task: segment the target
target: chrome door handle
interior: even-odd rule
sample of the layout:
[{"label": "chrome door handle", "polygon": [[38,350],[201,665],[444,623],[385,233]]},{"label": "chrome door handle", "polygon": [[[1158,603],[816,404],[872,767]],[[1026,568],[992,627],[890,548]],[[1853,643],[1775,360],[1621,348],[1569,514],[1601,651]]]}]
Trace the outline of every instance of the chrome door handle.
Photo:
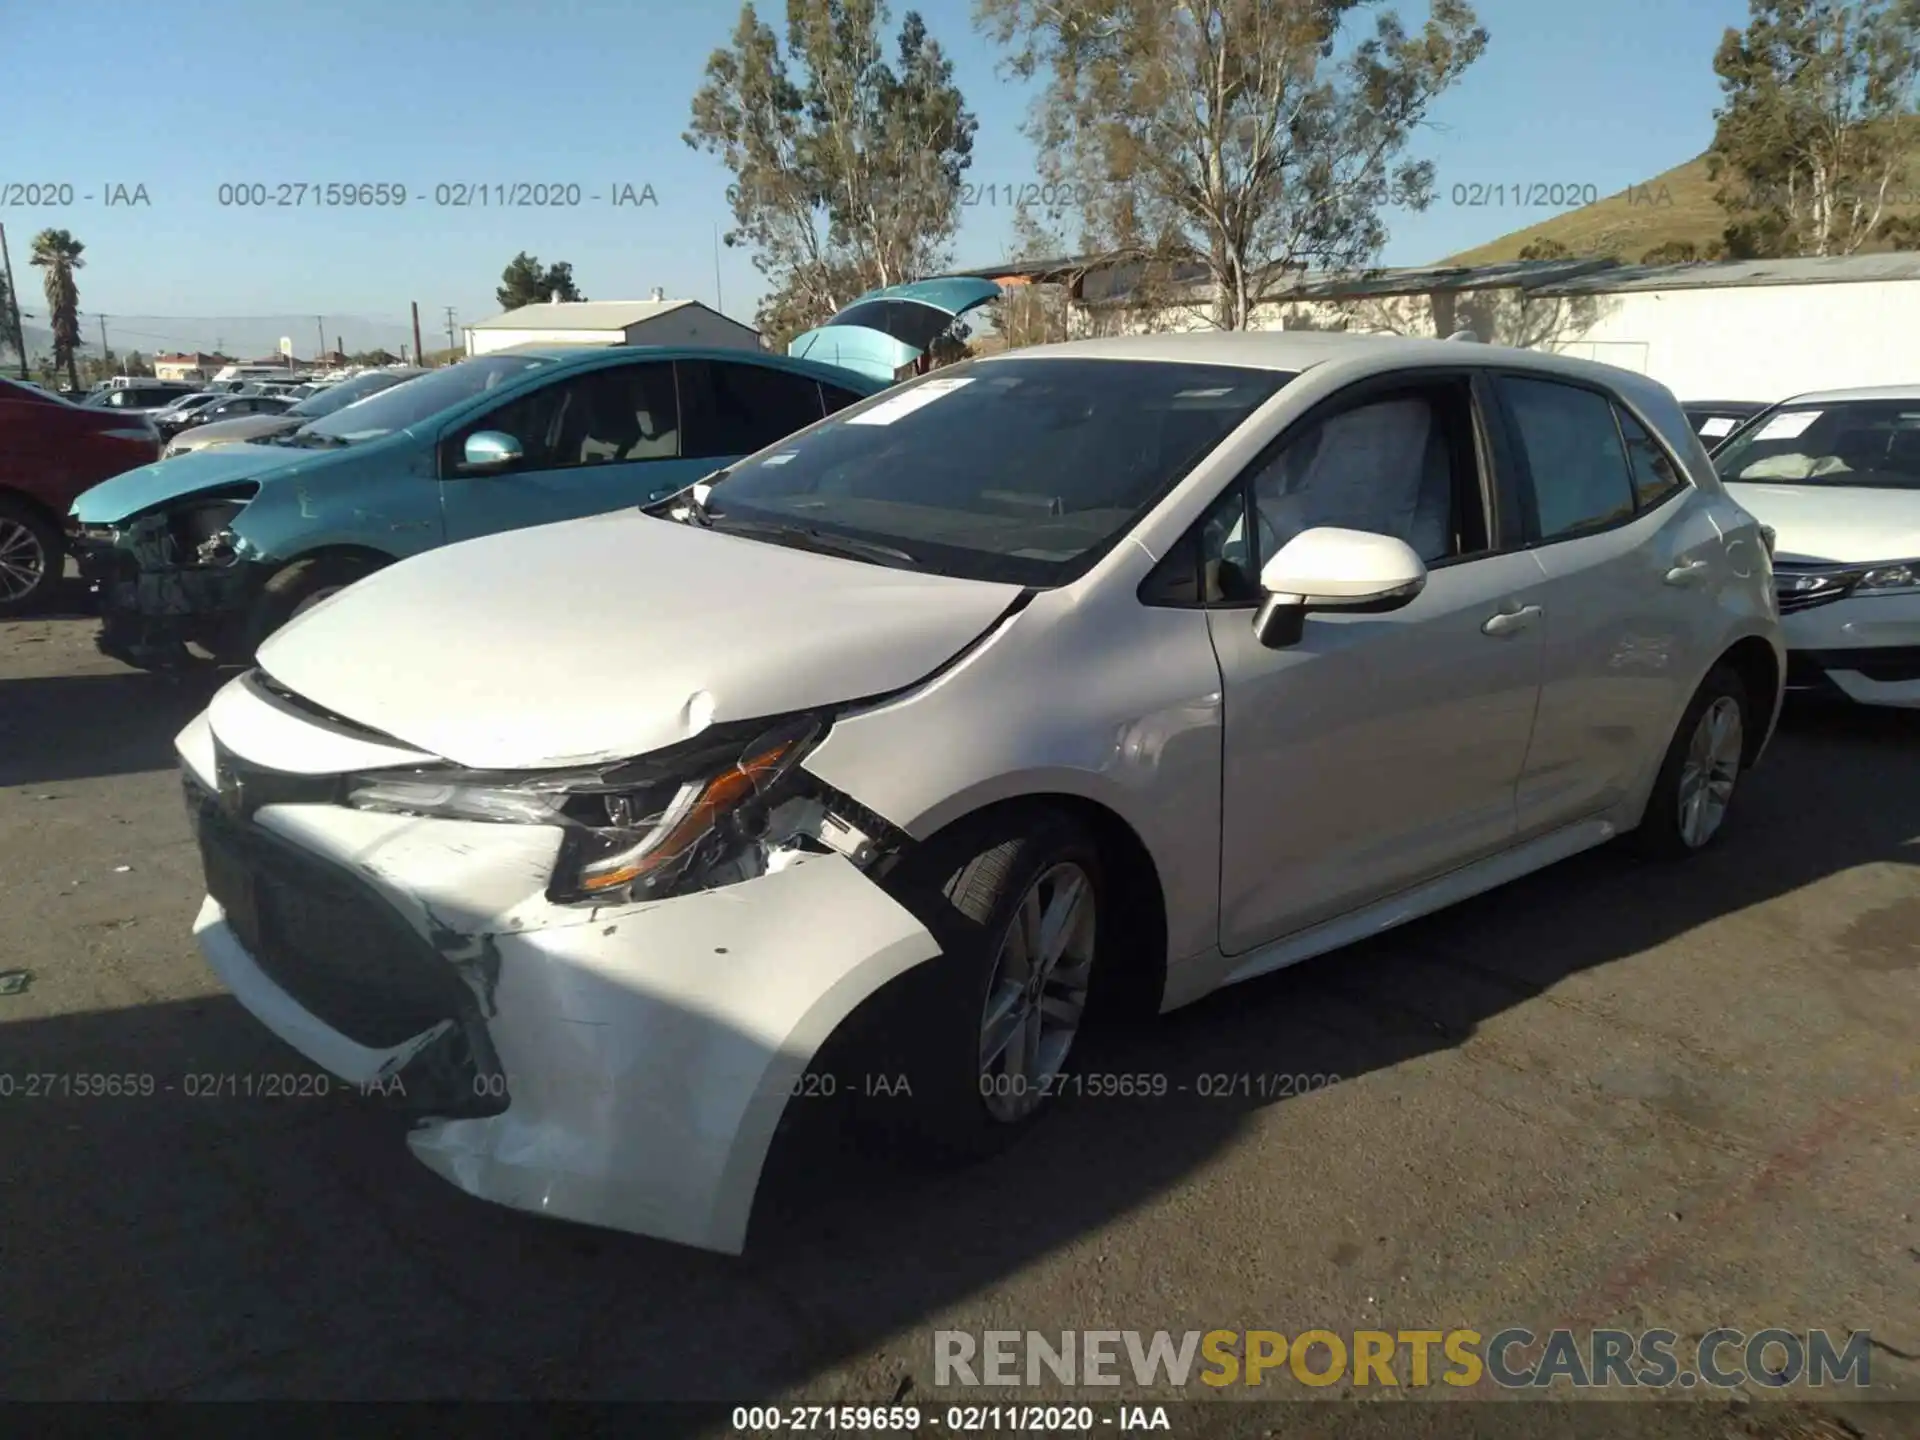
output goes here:
[{"label": "chrome door handle", "polygon": [[1503,636],[1517,633],[1531,625],[1541,614],[1541,607],[1537,605],[1527,605],[1513,611],[1502,611],[1488,618],[1481,626],[1483,633],[1492,636]]},{"label": "chrome door handle", "polygon": [[1691,586],[1707,578],[1712,567],[1709,561],[1702,559],[1687,562],[1670,569],[1664,577],[1665,583],[1676,586]]}]

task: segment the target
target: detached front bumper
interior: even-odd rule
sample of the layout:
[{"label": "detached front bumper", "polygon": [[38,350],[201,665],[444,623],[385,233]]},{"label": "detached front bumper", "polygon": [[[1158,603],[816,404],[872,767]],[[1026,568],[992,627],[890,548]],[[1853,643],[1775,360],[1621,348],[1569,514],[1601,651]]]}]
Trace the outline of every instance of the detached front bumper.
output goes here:
[{"label": "detached front bumper", "polygon": [[1782,633],[1789,647],[1788,689],[1803,694],[1822,694],[1863,704],[1920,709],[1920,595],[1887,595],[1842,600],[1782,616]]},{"label": "detached front bumper", "polygon": [[423,1162],[467,1193],[520,1209],[729,1253],[741,1251],[762,1167],[778,1121],[816,1051],[861,999],[939,950],[915,918],[839,854],[809,856],[757,879],[665,900],[595,908],[551,904],[544,895],[560,837],[553,828],[370,813],[328,804],[267,803],[239,822],[218,795],[213,731],[203,715],[177,739],[210,883],[194,932],[211,966],[244,1006],[284,1040],[340,1079],[381,1092],[422,1114],[408,1144]]},{"label": "detached front bumper", "polygon": [[230,654],[239,646],[249,612],[267,573],[265,567],[242,561],[224,566],[171,564],[164,553],[163,522],[137,522],[123,529],[69,526],[68,542],[102,625],[95,644],[102,653],[143,670],[175,669],[195,662],[190,643],[215,656]]}]

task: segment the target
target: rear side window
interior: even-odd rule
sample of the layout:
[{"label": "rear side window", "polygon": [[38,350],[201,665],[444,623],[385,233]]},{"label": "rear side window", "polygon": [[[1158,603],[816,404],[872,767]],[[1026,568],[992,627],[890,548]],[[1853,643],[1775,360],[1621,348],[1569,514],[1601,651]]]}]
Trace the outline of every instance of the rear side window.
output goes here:
[{"label": "rear side window", "polygon": [[1641,511],[1656,507],[1684,487],[1685,483],[1667,454],[1632,416],[1620,409],[1617,414],[1631,469],[1636,502]]},{"label": "rear side window", "polygon": [[1503,376],[1496,383],[1510,413],[1530,476],[1540,539],[1555,540],[1601,529],[1631,517],[1635,510],[1634,490],[1621,435],[1611,402],[1598,392],[1558,382]]},{"label": "rear side window", "polygon": [[684,361],[676,363],[685,435],[683,453],[687,458],[722,458],[750,455],[822,418],[819,385],[811,378],[764,366],[715,361]]}]

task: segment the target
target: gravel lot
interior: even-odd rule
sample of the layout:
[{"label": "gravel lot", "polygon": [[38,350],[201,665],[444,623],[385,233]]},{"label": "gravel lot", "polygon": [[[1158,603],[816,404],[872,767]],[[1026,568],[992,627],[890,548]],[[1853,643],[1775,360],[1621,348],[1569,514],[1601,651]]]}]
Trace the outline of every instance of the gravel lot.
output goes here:
[{"label": "gravel lot", "polygon": [[[1672,869],[1604,850],[1370,943],[1227,992],[1153,1026],[1103,1039],[1085,1068],[1167,1074],[1174,1088],[1205,1073],[1336,1074],[1340,1082],[1304,1097],[1072,1099],[1029,1144],[990,1166],[943,1180],[899,1174],[850,1153],[825,1118],[805,1117],[763,1197],[748,1255],[736,1260],[512,1214],[463,1197],[409,1158],[396,1116],[356,1097],[186,1096],[187,1076],[310,1073],[214,985],[188,934],[202,892],[170,746],[211,687],[136,675],[94,654],[88,620],[62,616],[0,625],[0,965],[33,972],[26,991],[0,998],[0,1072],[155,1076],[152,1098],[0,1098],[0,1397],[645,1398],[947,1403],[931,1386],[933,1329],[1591,1327],[1872,1329],[1873,1399],[1850,1413],[1856,1435],[1920,1432],[1920,715],[1797,713],[1742,796],[1723,846]],[[1777,1403],[1742,1414],[1718,1402],[1632,1407],[1641,1434],[1843,1435]],[[1315,1406],[1308,1434],[1406,1433],[1445,1409]],[[1253,1414],[1216,1405],[1175,1433],[1214,1433]]]}]

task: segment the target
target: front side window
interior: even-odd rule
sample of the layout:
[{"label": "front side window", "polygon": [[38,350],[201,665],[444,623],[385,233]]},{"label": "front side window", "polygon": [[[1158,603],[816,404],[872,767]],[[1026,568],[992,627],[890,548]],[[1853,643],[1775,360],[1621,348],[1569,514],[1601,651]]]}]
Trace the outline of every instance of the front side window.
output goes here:
[{"label": "front side window", "polygon": [[1634,515],[1635,501],[1628,463],[1611,401],[1599,392],[1553,381],[1503,376],[1496,383],[1511,414],[1530,476],[1540,539],[1552,541],[1604,528]]},{"label": "front side window", "polygon": [[1842,401],[1822,406],[1784,406],[1751,424],[1712,457],[1722,481],[1920,490],[1920,400]]},{"label": "front side window", "polygon": [[670,362],[652,362],[591,371],[559,385],[561,411],[550,468],[619,464],[681,457],[681,429],[676,405],[673,367]]},{"label": "front side window", "polygon": [[1417,394],[1380,399],[1328,417],[1287,442],[1253,477],[1253,498],[1258,531],[1254,571],[1307,528],[1336,527],[1388,535],[1403,540],[1429,565],[1458,553],[1453,514],[1453,454],[1443,414],[1429,395]]},{"label": "front side window", "polygon": [[811,378],[760,365],[702,360],[676,362],[680,400],[686,428],[685,454],[689,458],[714,458],[751,455],[823,417],[818,384]]},{"label": "front side window", "polygon": [[[1292,427],[1224,495],[1162,563],[1141,594],[1151,604],[1249,604],[1260,599],[1259,571],[1289,542],[1307,529],[1336,526],[1403,539],[1429,566],[1483,551],[1488,543],[1475,463],[1470,392],[1465,383],[1443,381],[1379,396]],[[1245,502],[1251,490],[1251,526]]]},{"label": "front side window", "polygon": [[971,578],[1039,586],[1064,584],[1086,569],[1293,375],[1243,367],[1092,359],[1015,357],[968,362],[881,393],[835,415],[817,428],[739,464],[714,485],[707,503],[715,524],[769,533],[769,526],[820,543],[834,539],[888,549],[901,565]]}]

